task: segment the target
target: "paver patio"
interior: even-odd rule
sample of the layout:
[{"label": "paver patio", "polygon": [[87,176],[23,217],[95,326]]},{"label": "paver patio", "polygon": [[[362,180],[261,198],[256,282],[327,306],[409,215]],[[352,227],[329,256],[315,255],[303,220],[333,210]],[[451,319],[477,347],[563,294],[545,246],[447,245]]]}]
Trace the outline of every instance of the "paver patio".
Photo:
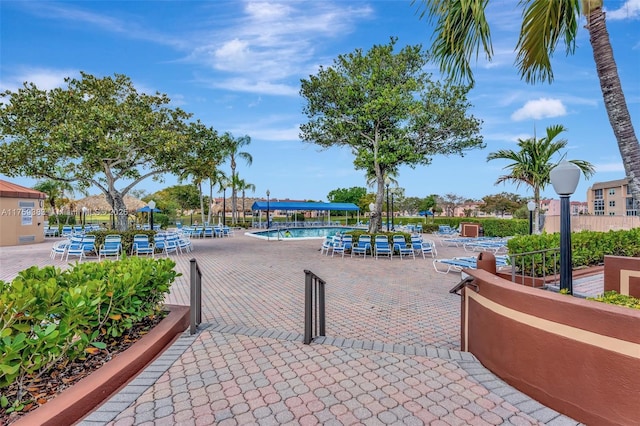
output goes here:
[{"label": "paver patio", "polygon": [[[460,279],[460,274],[437,275],[430,259],[388,259],[327,257],[319,254],[321,240],[260,241],[237,232],[235,237],[193,241],[194,253],[173,256],[182,275],[173,285],[167,303],[189,304],[189,259],[196,258],[203,273],[203,324],[196,336],[182,335],[172,347],[107,403],[93,412],[80,424],[265,424],[574,424],[578,423],[537,403],[496,378],[469,353],[459,352],[460,298],[448,292]],[[327,282],[327,336],[304,346],[304,269],[310,270]],[[65,264],[48,258],[53,239],[42,244],[0,248],[0,279],[8,280],[30,265]],[[440,258],[461,254],[459,248],[438,247]]]}]

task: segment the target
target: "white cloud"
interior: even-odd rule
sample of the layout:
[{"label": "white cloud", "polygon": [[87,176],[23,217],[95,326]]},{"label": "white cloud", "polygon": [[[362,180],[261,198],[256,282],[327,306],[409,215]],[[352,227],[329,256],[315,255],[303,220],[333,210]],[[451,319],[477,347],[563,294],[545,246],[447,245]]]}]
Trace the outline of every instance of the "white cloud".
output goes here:
[{"label": "white cloud", "polygon": [[257,81],[246,78],[230,78],[232,79],[220,80],[209,80],[207,84],[211,87],[232,91],[269,95],[290,96],[294,96],[298,95],[299,89],[298,87],[279,83],[273,83],[269,81]]},{"label": "white cloud", "polygon": [[594,165],[596,172],[625,172],[624,167],[622,162],[617,162],[613,163],[602,163],[594,164]]},{"label": "white cloud", "polygon": [[527,101],[523,107],[517,110],[510,116],[513,121],[521,121],[529,119],[538,119],[562,116],[567,114],[566,109],[561,100],[557,99],[541,98],[539,100]]},{"label": "white cloud", "polygon": [[640,19],[640,0],[627,0],[619,9],[615,10],[606,10],[606,16],[607,20],[613,20],[636,19]]},{"label": "white cloud", "polygon": [[15,91],[23,86],[24,82],[34,83],[40,90],[50,90],[59,87],[65,86],[64,79],[68,77],[79,77],[79,72],[76,70],[56,69],[38,68],[31,68],[26,67],[15,69],[13,74],[5,75],[0,83],[0,90],[10,90]]}]

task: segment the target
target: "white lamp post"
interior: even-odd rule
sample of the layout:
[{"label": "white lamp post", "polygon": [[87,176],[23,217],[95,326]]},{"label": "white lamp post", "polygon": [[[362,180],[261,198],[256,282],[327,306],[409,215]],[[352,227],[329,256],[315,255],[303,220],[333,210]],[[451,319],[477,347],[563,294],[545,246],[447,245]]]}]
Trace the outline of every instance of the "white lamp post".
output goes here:
[{"label": "white lamp post", "polygon": [[527,207],[529,212],[529,235],[533,235],[533,214],[535,210],[536,206],[536,203],[532,200],[527,203]]},{"label": "white lamp post", "polygon": [[86,216],[88,208],[85,206],[86,207],[82,207],[83,218],[82,223],[83,227],[86,227]]},{"label": "white lamp post", "polygon": [[579,181],[580,175],[580,168],[574,164],[563,160],[550,171],[550,179],[555,191],[560,197],[561,203],[560,226],[560,289],[565,290],[571,295],[573,291],[572,284],[572,260],[571,237],[570,208],[570,195],[574,193]]},{"label": "white lamp post", "polygon": [[389,206],[390,208],[389,201],[389,192],[390,178],[387,176],[385,179],[386,190],[387,194],[386,193],[387,209],[386,213],[387,219],[387,232],[391,231],[390,230],[389,219]]},{"label": "white lamp post", "polygon": [[153,232],[154,228],[154,220],[153,215],[156,205],[155,201],[151,200],[150,200],[148,204],[148,206],[150,209],[150,228]]}]

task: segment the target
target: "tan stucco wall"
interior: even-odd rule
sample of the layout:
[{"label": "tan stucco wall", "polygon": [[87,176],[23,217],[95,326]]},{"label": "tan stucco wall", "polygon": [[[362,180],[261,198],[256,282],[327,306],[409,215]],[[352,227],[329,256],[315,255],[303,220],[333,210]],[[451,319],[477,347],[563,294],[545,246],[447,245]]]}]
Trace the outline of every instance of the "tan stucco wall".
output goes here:
[{"label": "tan stucco wall", "polygon": [[8,246],[39,243],[44,241],[44,209],[41,205],[41,199],[31,198],[20,198],[0,197],[0,246]]}]

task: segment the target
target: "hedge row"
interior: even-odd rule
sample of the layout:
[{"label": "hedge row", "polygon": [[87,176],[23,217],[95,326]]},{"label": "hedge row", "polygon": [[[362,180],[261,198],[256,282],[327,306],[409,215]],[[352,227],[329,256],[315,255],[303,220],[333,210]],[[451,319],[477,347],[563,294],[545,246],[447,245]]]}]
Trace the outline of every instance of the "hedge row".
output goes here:
[{"label": "hedge row", "polygon": [[[119,261],[89,262],[75,265],[70,269],[64,271],[52,266],[40,268],[34,266],[23,271],[11,282],[0,281],[0,390],[16,382],[22,390],[28,388],[31,382],[63,361],[80,359],[107,348],[108,340],[122,336],[136,324],[161,313],[163,301],[171,284],[179,274],[174,269],[176,263],[169,259],[153,259],[130,257]],[[10,400],[5,396],[0,397],[0,407],[9,411],[21,410],[23,406],[21,391]]]}]

